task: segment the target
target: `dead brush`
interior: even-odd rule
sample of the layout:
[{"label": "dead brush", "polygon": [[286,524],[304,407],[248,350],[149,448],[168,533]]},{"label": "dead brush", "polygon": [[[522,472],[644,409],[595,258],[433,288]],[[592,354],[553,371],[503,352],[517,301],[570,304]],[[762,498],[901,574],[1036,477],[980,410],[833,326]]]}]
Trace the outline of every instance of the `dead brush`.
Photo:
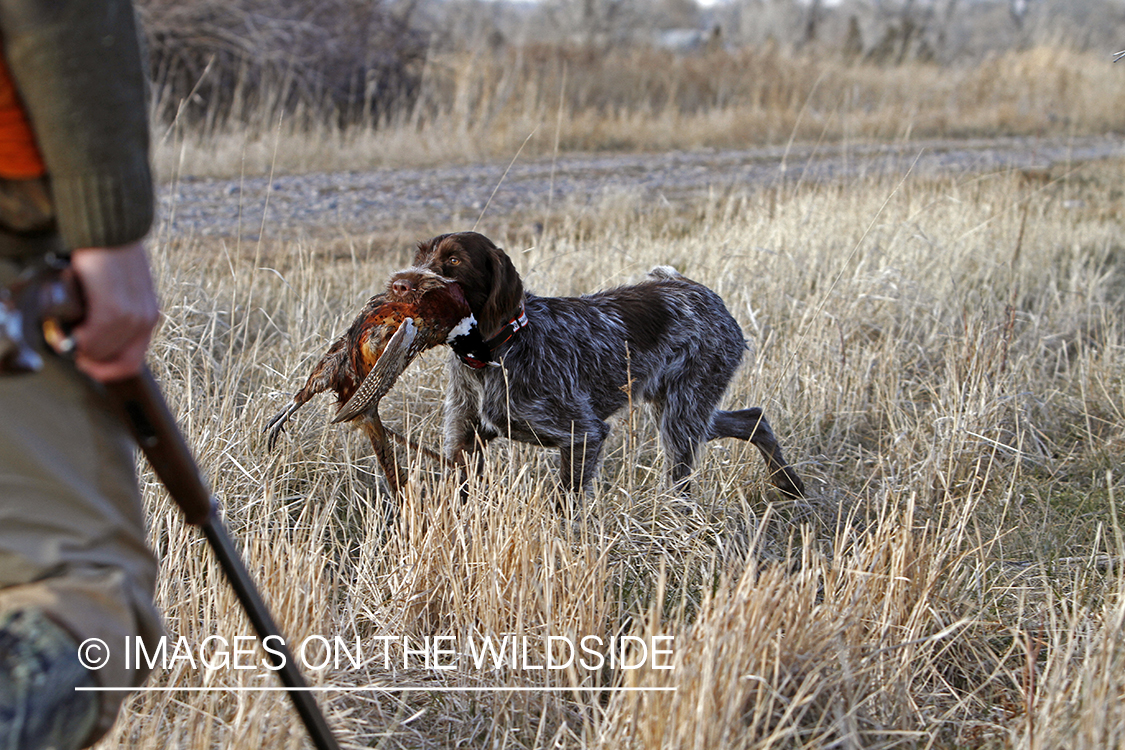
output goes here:
[{"label": "dead brush", "polygon": [[420,81],[427,42],[425,35],[411,25],[408,13],[383,0],[323,0],[314,4],[287,3],[280,0],[137,0],[152,62],[157,120],[165,126],[178,118],[189,122],[201,133],[213,133],[227,126],[271,127],[279,115],[313,114],[306,123],[325,117],[342,127],[352,123],[378,121],[396,107],[407,106]]},{"label": "dead brush", "polygon": [[[781,47],[754,46],[699,58],[684,58],[650,50],[616,49],[603,53],[569,47],[535,46],[498,53],[432,50],[420,75],[397,106],[365,120],[340,123],[336,108],[313,99],[292,110],[284,106],[296,84],[292,75],[278,74],[251,97],[232,79],[226,88],[240,93],[242,114],[229,119],[218,105],[178,124],[177,137],[160,140],[154,159],[160,174],[226,175],[405,166],[508,160],[515,145],[539,129],[523,151],[526,158],[549,158],[553,152],[717,150],[804,143],[911,141],[965,137],[1098,135],[1119,130],[1125,76],[1110,75],[1104,53],[1076,51],[1058,43],[1016,50],[948,66],[913,62],[891,67],[863,63],[843,65],[837,56],[801,54]],[[173,119],[187,93],[202,76],[207,57],[202,58],[182,85],[158,95],[157,108],[165,122]]]}]

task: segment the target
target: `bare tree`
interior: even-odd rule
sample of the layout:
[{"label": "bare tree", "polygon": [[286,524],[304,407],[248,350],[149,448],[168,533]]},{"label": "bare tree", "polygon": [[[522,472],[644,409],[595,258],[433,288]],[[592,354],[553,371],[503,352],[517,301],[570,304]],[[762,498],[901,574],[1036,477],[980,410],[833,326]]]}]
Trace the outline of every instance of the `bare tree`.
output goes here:
[{"label": "bare tree", "polygon": [[1029,6],[1029,0],[1009,0],[1009,11],[1010,15],[1017,27],[1022,28]]},{"label": "bare tree", "polygon": [[821,15],[823,4],[823,0],[810,0],[807,12],[803,41],[804,44],[809,44],[816,41],[817,35],[817,28]]}]

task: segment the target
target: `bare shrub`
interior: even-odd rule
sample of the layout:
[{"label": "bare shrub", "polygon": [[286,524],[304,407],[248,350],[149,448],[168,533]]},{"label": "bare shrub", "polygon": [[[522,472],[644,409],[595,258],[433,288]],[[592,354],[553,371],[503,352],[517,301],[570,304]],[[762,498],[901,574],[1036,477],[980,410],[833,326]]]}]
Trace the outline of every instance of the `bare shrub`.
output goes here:
[{"label": "bare shrub", "polygon": [[166,119],[178,115],[210,123],[229,118],[237,120],[266,112],[306,110],[319,116],[329,114],[349,122],[359,117],[377,117],[417,93],[427,43],[423,34],[411,27],[409,9],[397,9],[384,0],[325,0],[315,3],[295,3],[282,0],[140,0],[139,8],[148,39],[161,116]]}]

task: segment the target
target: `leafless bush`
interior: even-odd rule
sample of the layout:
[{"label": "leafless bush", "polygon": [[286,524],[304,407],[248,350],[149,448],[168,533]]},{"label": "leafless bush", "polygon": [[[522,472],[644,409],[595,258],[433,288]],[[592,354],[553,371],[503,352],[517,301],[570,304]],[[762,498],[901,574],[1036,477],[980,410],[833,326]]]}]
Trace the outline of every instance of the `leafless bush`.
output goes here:
[{"label": "leafless bush", "polygon": [[412,5],[398,5],[382,0],[325,0],[315,3],[274,0],[138,0],[148,40],[161,117],[167,118],[178,114],[192,120],[240,119],[265,110],[328,112],[344,120],[380,116],[397,103],[417,93],[427,44],[424,35],[410,26]]},{"label": "leafless bush", "polygon": [[812,47],[820,56],[843,52],[854,59],[857,43],[868,60],[883,65],[896,65],[917,60],[934,60],[944,64],[972,62],[986,55],[1044,45],[1063,45],[1076,50],[1109,49],[1125,34],[1125,14],[1120,3],[1109,0],[860,0],[829,3],[816,0],[734,0],[711,9],[705,21],[722,26],[727,43],[738,46],[757,46],[771,40],[788,47]]}]

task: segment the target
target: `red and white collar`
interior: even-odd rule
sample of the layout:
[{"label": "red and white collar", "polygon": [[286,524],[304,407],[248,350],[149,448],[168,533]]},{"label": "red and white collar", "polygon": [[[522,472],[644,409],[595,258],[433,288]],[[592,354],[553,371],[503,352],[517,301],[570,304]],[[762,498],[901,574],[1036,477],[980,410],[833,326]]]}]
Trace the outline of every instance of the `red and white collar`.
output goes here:
[{"label": "red and white collar", "polygon": [[[508,341],[520,330],[528,326],[529,322],[522,300],[517,315],[503,326],[496,335],[486,341],[485,345],[491,352],[495,352],[498,348]],[[465,364],[474,369],[481,369],[490,365],[497,365],[495,361],[484,362],[469,355],[461,355],[461,359]]]},{"label": "red and white collar", "polygon": [[497,334],[486,342],[486,346],[490,349],[494,351],[500,346],[512,338],[516,332],[523,328],[527,327],[529,323],[522,300],[517,314],[514,318],[504,325]]}]

